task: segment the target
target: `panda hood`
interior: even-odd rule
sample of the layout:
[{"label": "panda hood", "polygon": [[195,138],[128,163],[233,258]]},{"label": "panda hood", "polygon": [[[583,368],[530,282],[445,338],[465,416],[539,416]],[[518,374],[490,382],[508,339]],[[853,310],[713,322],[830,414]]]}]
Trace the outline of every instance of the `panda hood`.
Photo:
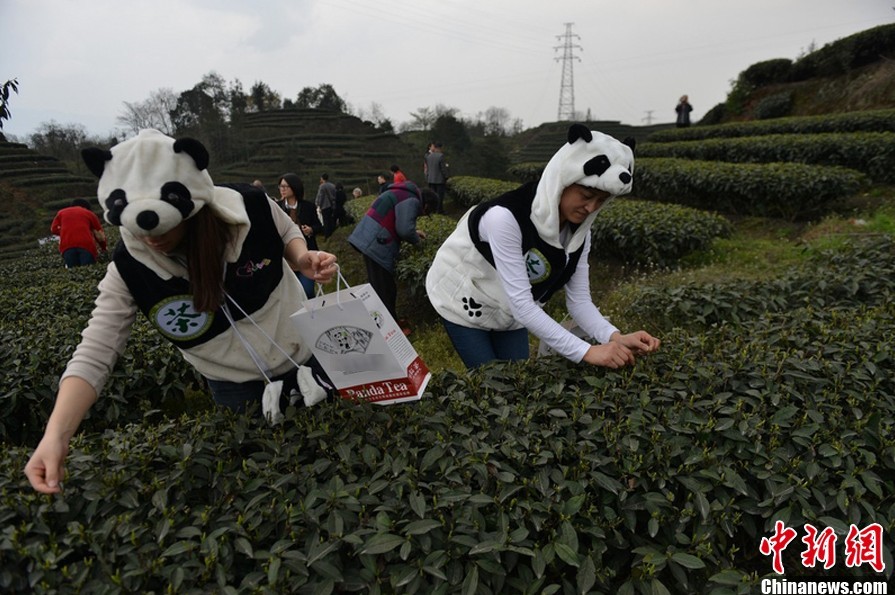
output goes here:
[{"label": "panda hood", "polygon": [[566,187],[576,184],[609,192],[611,198],[629,193],[632,189],[634,165],[634,139],[626,139],[624,143],[608,135],[590,130],[582,124],[573,124],[568,130],[568,142],[557,151],[547,164],[540,179],[532,206],[531,217],[540,237],[549,244],[573,252],[582,245],[598,212],[593,212],[578,227],[564,246],[560,239],[560,197]]},{"label": "panda hood", "polygon": [[237,227],[237,241],[228,246],[227,261],[234,261],[249,227],[249,220],[241,195],[235,190],[215,186],[207,170],[209,155],[204,146],[196,139],[184,138],[176,140],[156,130],[144,129],[138,135],[106,150],[91,147],[81,152],[89,169],[99,178],[97,196],[107,222],[120,227],[122,239],[130,254],[165,278],[184,273],[183,267],[147,247],[139,238],[163,235],[207,206],[223,221]]}]

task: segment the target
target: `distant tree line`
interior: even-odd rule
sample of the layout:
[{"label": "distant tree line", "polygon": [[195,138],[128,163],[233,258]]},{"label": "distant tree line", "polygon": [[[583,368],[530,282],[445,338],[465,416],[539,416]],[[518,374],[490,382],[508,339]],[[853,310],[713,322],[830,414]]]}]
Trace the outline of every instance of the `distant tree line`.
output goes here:
[{"label": "distant tree line", "polygon": [[[354,115],[382,132],[405,135],[423,150],[429,142],[442,142],[454,169],[467,175],[504,176],[509,159],[505,139],[523,130],[521,120],[512,118],[507,108],[492,107],[471,117],[462,117],[458,109],[439,104],[433,107],[422,107],[409,114],[410,119],[397,127],[385,116],[381,105],[374,102],[367,108],[350,106],[329,83],[301,89],[294,99],[286,98],[262,81],[256,81],[247,91],[239,79],[229,82],[212,70],[191,88],[179,93],[168,87],[154,90],[144,101],[125,102],[116,120],[119,128],[105,136],[91,136],[80,123],[61,124],[53,120],[43,123],[24,140],[34,151],[61,159],[73,172],[86,173],[79,156],[80,149],[87,146],[111,146],[145,128],[155,128],[171,136],[189,136],[202,140],[220,163],[232,163],[247,158],[239,127],[247,114],[286,109],[319,109]],[[2,86],[0,121],[9,118],[7,103],[10,90],[17,92],[17,81],[13,79]]]}]

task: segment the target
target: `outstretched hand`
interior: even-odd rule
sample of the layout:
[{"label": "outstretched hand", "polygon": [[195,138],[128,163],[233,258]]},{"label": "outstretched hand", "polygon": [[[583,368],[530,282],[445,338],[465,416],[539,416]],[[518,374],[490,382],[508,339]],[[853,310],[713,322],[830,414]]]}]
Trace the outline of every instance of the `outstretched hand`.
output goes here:
[{"label": "outstretched hand", "polygon": [[657,350],[661,343],[659,339],[652,336],[645,331],[636,331],[636,332],[624,335],[614,335],[611,340],[620,342],[628,348],[635,354],[639,355],[651,353]]},{"label": "outstretched hand", "polygon": [[68,452],[68,444],[45,436],[33,453],[24,470],[26,476],[34,489],[39,492],[47,494],[61,493],[62,489],[62,481],[64,477],[64,461]]},{"label": "outstretched hand", "polygon": [[660,341],[645,331],[638,331],[625,335],[614,333],[609,342],[605,344],[591,346],[586,353],[582,361],[590,364],[612,368],[619,368],[636,363],[636,355],[644,355],[656,351],[660,345]]}]

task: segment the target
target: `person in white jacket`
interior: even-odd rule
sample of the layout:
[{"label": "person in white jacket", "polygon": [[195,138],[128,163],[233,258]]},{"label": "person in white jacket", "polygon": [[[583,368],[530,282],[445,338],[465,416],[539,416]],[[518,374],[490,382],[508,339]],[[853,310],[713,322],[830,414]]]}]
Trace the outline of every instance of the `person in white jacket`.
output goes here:
[{"label": "person in white jacket", "polygon": [[289,318],[304,302],[304,292],[292,270],[298,270],[320,283],[328,282],[336,272],[335,255],[307,249],[301,230],[264,193],[247,184],[231,187],[215,186],[207,172],[208,153],[197,140],[170,138],[155,130],[146,130],[109,150],[85,149],[84,159],[91,171],[99,177],[98,194],[108,223],[120,226],[121,240],[99,286],[96,308],[61,379],[56,400],[42,438],[24,471],[34,489],[44,493],[59,493],[70,439],[97,398],[125,345],[138,312],[142,311],[152,326],[179,349],[186,360],[207,379],[215,403],[239,411],[263,398],[266,415],[268,392],[277,414],[282,389],[298,390],[307,406],[327,396],[312,357]]},{"label": "person in white jacket", "polygon": [[[642,330],[624,335],[607,320],[592,302],[589,285],[588,257],[591,226],[599,209],[614,197],[631,191],[634,165],[633,140],[623,142],[576,123],[569,128],[568,140],[549,161],[539,182],[533,182],[470,209],[438,251],[426,279],[427,294],[464,364],[471,369],[493,360],[521,360],[529,358],[529,331],[554,350],[572,361],[616,368],[635,363],[635,356],[658,350],[661,341]],[[574,335],[544,312],[543,305],[558,290],[565,289],[568,312],[596,345]]]}]

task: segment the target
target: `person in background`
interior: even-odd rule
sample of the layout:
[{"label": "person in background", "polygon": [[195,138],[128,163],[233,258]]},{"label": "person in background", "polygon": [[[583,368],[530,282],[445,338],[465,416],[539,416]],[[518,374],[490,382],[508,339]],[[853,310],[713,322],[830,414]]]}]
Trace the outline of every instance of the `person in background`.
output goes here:
[{"label": "person in background", "polygon": [[431,141],[427,144],[427,148],[424,154],[423,161],[423,179],[426,179],[427,169],[427,158],[434,150],[435,143]]},{"label": "person in background", "polygon": [[434,191],[438,197],[438,202],[436,212],[440,214],[444,214],[444,199],[446,188],[446,182],[449,177],[449,169],[444,156],[441,143],[436,142],[431,145],[431,151],[426,155],[424,168],[428,187]]},{"label": "person in background", "polygon": [[682,95],[675,109],[677,114],[676,121],[676,127],[681,128],[690,127],[690,113],[693,109],[688,100],[688,95]]},{"label": "person in background", "polygon": [[347,197],[343,183],[335,183],[335,198],[334,215],[336,227],[347,225],[350,222],[345,207],[347,201]]},{"label": "person in background", "polygon": [[259,189],[264,192],[267,197],[271,200],[278,202],[278,201],[268,194],[265,187],[263,183],[260,179],[255,179],[252,183],[253,186]]},{"label": "person in background", "polygon": [[387,176],[383,174],[379,174],[377,177],[377,182],[379,185],[378,190],[378,194],[384,193],[388,187],[390,183]]},{"label": "person in background", "polygon": [[323,223],[323,230],[322,234],[325,239],[330,238],[336,227],[336,219],[335,215],[336,205],[336,186],[330,181],[327,173],[323,173],[320,178],[320,182],[315,200],[315,205],[319,209]]},{"label": "person in background", "polygon": [[355,187],[352,191],[352,195],[354,199],[360,198],[362,196],[363,192],[360,187]]},{"label": "person in background", "polygon": [[107,248],[107,241],[99,218],[91,209],[88,201],[82,198],[77,198],[72,201],[70,206],[62,209],[55,216],[51,224],[51,233],[60,236],[59,249],[66,268],[71,268],[95,263],[98,256],[97,245],[104,253]]},{"label": "person in background", "polygon": [[[279,178],[278,187],[281,199],[277,202],[295,224],[299,226],[309,250],[318,250],[316,236],[322,232],[323,227],[317,215],[316,208],[308,201],[304,200],[304,188],[300,177],[294,173],[286,173]],[[314,297],[315,287],[314,280],[304,275],[299,271],[295,272],[308,297]]]},{"label": "person in background", "polygon": [[426,213],[438,198],[431,191],[425,190],[421,193],[417,186],[411,182],[391,184],[386,191],[378,196],[348,238],[348,242],[363,255],[368,281],[393,317],[401,326],[405,334],[409,334],[409,328],[399,320],[396,312],[397,290],[395,268],[402,240],[417,246],[425,237],[425,233],[416,228],[417,217]]},{"label": "person in background", "polygon": [[[628,193],[632,187],[634,160],[632,139],[628,145],[576,123],[568,130],[568,140],[547,163],[541,178],[468,210],[437,252],[426,278],[426,291],[464,365],[472,369],[494,360],[523,360],[529,358],[529,331],[554,351],[573,361],[614,368],[633,364],[636,356],[658,350],[660,342],[644,330],[624,335],[607,320],[593,304],[590,291],[588,257],[591,240],[591,226],[600,208],[615,196]],[[581,329],[600,344],[595,345],[574,335],[544,311],[543,305],[560,289],[564,289],[568,312]]]},{"label": "person in background", "polygon": [[406,175],[403,173],[398,165],[393,165],[389,168],[393,175],[393,179],[392,183],[401,183],[407,181]]},{"label": "person in background", "polygon": [[251,185],[216,186],[207,172],[208,152],[196,139],[173,139],[155,130],[142,130],[138,135],[107,150],[92,147],[81,152],[89,170],[99,177],[98,194],[107,221],[120,227],[121,240],[98,288],[95,308],[60,381],[57,396],[43,436],[23,470],[31,485],[38,493],[61,493],[69,442],[103,388],[126,344],[139,310],[143,312],[151,326],[168,339],[207,381],[216,404],[239,412],[271,395],[277,408],[285,390],[300,390],[307,407],[328,396],[317,378],[325,378],[290,318],[304,300],[303,291],[291,270],[297,269],[320,283],[330,281],[337,270],[335,255],[308,250],[300,231],[276,205]]}]

